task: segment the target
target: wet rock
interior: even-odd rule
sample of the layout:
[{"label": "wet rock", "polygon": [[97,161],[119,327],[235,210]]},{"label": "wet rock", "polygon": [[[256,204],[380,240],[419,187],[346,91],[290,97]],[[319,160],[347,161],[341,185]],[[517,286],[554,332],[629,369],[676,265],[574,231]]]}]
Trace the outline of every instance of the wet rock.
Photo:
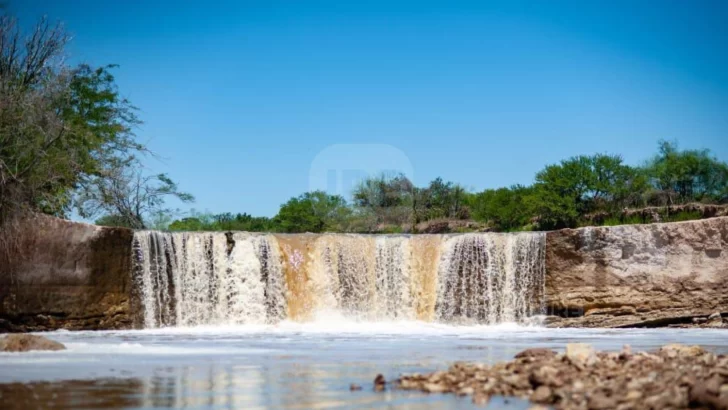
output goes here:
[{"label": "wet rock", "polygon": [[353,383],[350,386],[350,391],[358,391],[362,390],[362,387],[360,385]]},{"label": "wet rock", "polygon": [[0,339],[0,351],[11,352],[22,352],[43,350],[48,351],[66,350],[65,346],[61,343],[46,338],[46,337],[29,334],[12,334]]},{"label": "wet rock", "polygon": [[386,383],[387,383],[385,378],[382,374],[378,374],[375,378],[373,383],[374,385],[374,390],[377,391],[383,391],[386,387]]}]

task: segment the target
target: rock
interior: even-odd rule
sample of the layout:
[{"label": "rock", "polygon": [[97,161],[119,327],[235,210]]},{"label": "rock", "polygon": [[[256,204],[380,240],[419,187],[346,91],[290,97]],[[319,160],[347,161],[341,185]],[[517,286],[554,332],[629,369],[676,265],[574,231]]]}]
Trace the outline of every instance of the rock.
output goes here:
[{"label": "rock", "polygon": [[589,345],[576,343],[567,345],[565,355],[541,355],[535,352],[520,354],[512,361],[491,366],[458,362],[447,371],[434,372],[428,375],[405,375],[400,378],[400,385],[403,389],[418,390],[430,393],[456,393],[460,395],[472,395],[474,403],[484,402],[493,395],[528,398],[533,403],[552,405],[557,409],[663,409],[712,408],[728,410],[728,356],[709,353],[698,346],[666,345],[654,354],[647,352],[632,353],[628,345],[620,352],[597,352]]},{"label": "rock", "polygon": [[474,389],[471,387],[465,387],[459,390],[458,390],[457,394],[461,396],[471,395],[474,393]]},{"label": "rock", "polygon": [[[5,249],[0,249],[0,269],[11,274],[0,276],[0,299],[4,300],[0,317],[11,324],[0,326],[6,330],[27,332],[65,328],[89,330],[125,328],[132,328],[133,314],[129,308],[130,290],[133,284],[131,275],[133,231],[125,228],[103,227],[69,221],[45,215],[35,214],[18,223],[18,231],[14,236],[14,243],[20,248],[19,255],[23,255],[7,267],[2,255]],[[107,316],[106,312],[117,307],[115,317]],[[139,325],[143,319],[143,315],[139,315]]]},{"label": "rock", "polygon": [[429,393],[440,393],[445,392],[449,390],[444,384],[432,383],[424,383],[422,387],[422,390]]},{"label": "rock", "polygon": [[565,356],[570,362],[578,367],[590,366],[598,361],[595,351],[591,345],[580,343],[569,343],[566,347],[566,351]]},{"label": "rock", "polygon": [[606,410],[615,408],[617,404],[617,400],[612,397],[608,397],[602,393],[598,393],[593,395],[588,398],[588,408],[591,410]]},{"label": "rock", "polygon": [[477,393],[473,395],[472,402],[472,403],[479,406],[483,406],[487,404],[490,400],[490,396],[486,394]]},{"label": "rock", "polygon": [[542,385],[537,388],[531,395],[529,399],[533,402],[540,403],[551,403],[552,392],[550,388],[546,386]]},{"label": "rock", "polygon": [[529,380],[533,386],[537,386],[544,385],[550,386],[559,387],[563,385],[563,381],[559,377],[559,371],[555,368],[551,366],[547,365],[543,365],[533,370],[529,378]]},{"label": "rock", "polygon": [[643,396],[641,392],[636,390],[630,390],[624,398],[628,401],[635,401],[640,400]]},{"label": "rock", "polygon": [[360,385],[353,383],[350,386],[350,391],[358,391],[362,390],[362,387]]},{"label": "rock", "polygon": [[0,351],[11,352],[22,352],[43,350],[48,351],[66,350],[65,346],[61,343],[45,338],[47,337],[29,334],[12,334],[0,339]]},{"label": "rock", "polygon": [[382,374],[378,374],[375,378],[373,382],[375,391],[383,391],[385,388],[387,383],[385,378]]},{"label": "rock", "polygon": [[708,316],[708,320],[711,321],[717,319],[721,319],[721,313],[719,312],[715,312]]},{"label": "rock", "polygon": [[[687,326],[708,326],[704,323],[691,323],[693,317],[707,318],[713,311],[728,312],[728,300],[725,296],[726,267],[728,263],[728,216],[678,223],[631,225],[609,227],[590,227],[546,232],[546,298],[547,312],[551,315],[559,316],[562,320],[549,320],[547,326],[568,327],[623,327],[640,326],[659,327],[672,325]],[[722,321],[715,320],[710,323],[710,327],[726,327]]]},{"label": "rock", "polygon": [[687,356],[692,357],[701,355],[705,353],[705,350],[701,347],[696,345],[692,346],[687,346],[680,344],[672,344],[664,346],[660,349],[660,353],[666,354],[670,357],[681,356]]},{"label": "rock", "polygon": [[514,356],[517,358],[551,358],[557,354],[552,350],[544,348],[531,348],[520,352]]}]

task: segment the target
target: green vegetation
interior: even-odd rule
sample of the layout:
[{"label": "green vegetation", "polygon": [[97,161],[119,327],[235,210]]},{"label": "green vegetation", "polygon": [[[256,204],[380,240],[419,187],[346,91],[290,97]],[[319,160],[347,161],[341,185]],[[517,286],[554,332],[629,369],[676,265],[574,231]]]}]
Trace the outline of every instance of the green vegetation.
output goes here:
[{"label": "green vegetation", "polygon": [[84,217],[102,216],[101,223],[141,228],[151,226],[153,220],[163,221],[170,211],[164,208],[165,197],[174,196],[185,202],[192,201],[191,195],[179,191],[176,184],[165,175],[146,175],[137,158],[148,153],[146,147],[137,141],[134,131],[141,122],[136,115],[136,108],[118,92],[112,72],[114,66],[92,67],[88,65],[67,66],[65,48],[70,39],[60,24],[53,27],[43,18],[30,33],[23,33],[13,17],[4,15],[0,19],[0,229],[11,220],[27,212],[40,212],[63,217],[74,210]]},{"label": "green vegetation", "polygon": [[[503,232],[545,230],[592,225],[642,224],[658,220],[666,222],[700,219],[703,213],[693,209],[683,209],[680,205],[692,203],[715,204],[728,201],[728,164],[717,159],[707,150],[679,150],[676,144],[660,141],[658,153],[642,166],[635,167],[625,164],[619,155],[596,154],[576,156],[545,167],[536,174],[534,183],[529,186],[517,185],[474,193],[468,192],[460,185],[437,178],[425,187],[417,187],[403,175],[382,175],[362,180],[352,194],[352,204],[347,204],[344,198],[320,192],[306,193],[283,204],[274,218],[258,218],[259,223],[221,224],[221,215],[198,216],[175,221],[169,230],[217,230],[238,229],[252,231],[295,232],[369,232],[392,233],[417,232],[422,223],[439,224],[454,220],[473,220],[490,229]],[[455,224],[450,230],[460,233],[479,228]],[[626,211],[656,206],[650,212]],[[256,219],[244,214],[235,218]]]}]

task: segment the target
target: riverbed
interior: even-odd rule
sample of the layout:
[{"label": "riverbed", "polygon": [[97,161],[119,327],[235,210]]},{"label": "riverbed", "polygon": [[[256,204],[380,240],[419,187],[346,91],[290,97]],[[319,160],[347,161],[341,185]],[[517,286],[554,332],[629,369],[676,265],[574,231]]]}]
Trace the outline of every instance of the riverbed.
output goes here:
[{"label": "riverbed", "polygon": [[[418,322],[386,322],[368,323],[329,320],[316,323],[284,322],[274,326],[253,326],[176,328],[121,331],[58,331],[41,334],[68,346],[66,351],[54,352],[0,353],[0,403],[17,408],[43,407],[101,408],[270,408],[293,409],[350,408],[438,409],[474,407],[468,398],[391,390],[374,392],[371,382],[378,373],[393,381],[402,373],[425,372],[446,368],[455,361],[474,361],[490,363],[511,359],[517,352],[530,347],[544,347],[561,351],[568,342],[590,343],[600,350],[619,350],[626,343],[636,350],[653,349],[668,343],[698,344],[715,353],[728,353],[728,330],[698,329],[553,329],[505,324],[494,326],[457,326]],[[489,408],[528,408],[527,403],[517,399],[493,398]],[[363,386],[360,391],[349,391],[352,383]]]}]

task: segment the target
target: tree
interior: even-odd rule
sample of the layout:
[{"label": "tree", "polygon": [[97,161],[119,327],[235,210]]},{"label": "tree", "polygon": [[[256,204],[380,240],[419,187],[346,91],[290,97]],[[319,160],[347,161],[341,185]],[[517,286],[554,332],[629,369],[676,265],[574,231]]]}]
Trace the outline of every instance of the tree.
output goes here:
[{"label": "tree", "polygon": [[400,225],[416,223],[415,208],[419,205],[417,195],[421,193],[405,175],[401,174],[392,175],[382,174],[380,176],[367,178],[360,182],[353,192],[353,202],[358,214],[363,215],[370,221],[367,231],[375,230],[380,225]]},{"label": "tree", "polygon": [[532,207],[532,199],[534,192],[534,188],[516,185],[509,188],[503,188],[487,190],[475,195],[472,202],[472,208],[473,216],[476,220],[489,222],[497,231],[508,231],[522,228],[530,224],[534,214]]},{"label": "tree", "polygon": [[145,175],[139,166],[132,166],[128,163],[117,163],[97,175],[91,178],[78,195],[76,199],[80,215],[89,218],[101,213],[113,215],[126,226],[136,229],[145,229],[149,227],[151,218],[160,218],[160,215],[171,214],[172,210],[164,207],[167,197],[174,197],[183,202],[191,202],[195,200],[191,194],[180,191],[176,183],[165,174]]},{"label": "tree", "polygon": [[591,156],[577,156],[546,167],[536,175],[536,181],[533,199],[534,210],[538,214],[540,227],[550,229],[576,226],[580,216],[597,211],[614,211],[637,201],[646,189],[646,182],[638,170],[623,164],[622,158],[617,155],[596,154]]},{"label": "tree", "polygon": [[306,192],[298,197],[291,198],[288,202],[282,205],[274,221],[282,232],[309,232],[316,233],[332,230],[345,231],[351,211],[342,197],[337,195],[329,195],[322,191]]},{"label": "tree", "polygon": [[720,201],[728,197],[728,164],[712,156],[709,150],[679,150],[677,144],[661,140],[659,144],[659,153],[646,163],[644,170],[645,174],[654,188],[665,193],[670,204],[675,201],[682,203],[693,201]]},{"label": "tree", "polygon": [[85,184],[111,161],[125,162],[146,148],[136,142],[133,128],[139,123],[134,114],[134,107],[119,95],[108,67],[93,69],[85,64],[72,69],[64,64],[64,48],[69,38],[60,25],[52,26],[44,19],[39,22],[32,33],[24,41],[15,19],[4,15],[0,20],[0,218],[21,209],[62,216],[71,208],[74,191]]},{"label": "tree", "polygon": [[469,215],[466,203],[466,197],[467,193],[461,185],[451,182],[445,182],[439,177],[429,183],[431,184],[425,189],[421,190],[420,201],[421,205],[425,208],[426,219],[448,218],[459,219],[466,219]]}]

